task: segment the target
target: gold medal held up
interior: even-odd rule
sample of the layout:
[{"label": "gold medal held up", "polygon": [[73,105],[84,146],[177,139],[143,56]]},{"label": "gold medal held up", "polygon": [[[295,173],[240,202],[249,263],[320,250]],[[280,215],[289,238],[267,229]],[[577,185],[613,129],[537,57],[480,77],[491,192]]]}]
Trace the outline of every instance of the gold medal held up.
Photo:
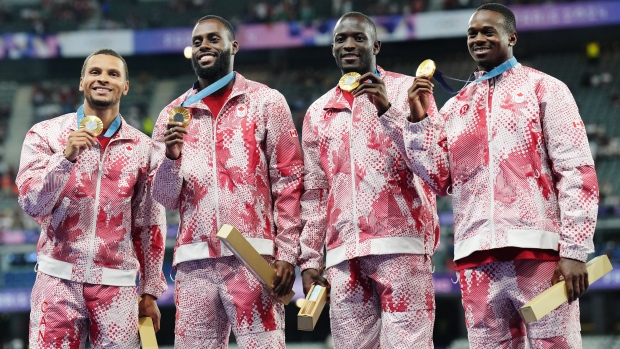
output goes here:
[{"label": "gold medal held up", "polygon": [[422,62],[417,69],[416,73],[416,77],[426,77],[430,79],[433,75],[435,71],[436,67],[436,66],[433,60],[427,59]]},{"label": "gold medal held up", "polygon": [[182,123],[182,127],[187,127],[190,122],[191,118],[189,111],[186,108],[182,107],[175,107],[170,111],[169,118],[169,122],[177,122]]},{"label": "gold medal held up", "polygon": [[92,115],[88,115],[83,118],[80,123],[80,129],[85,129],[90,131],[96,135],[94,136],[96,136],[100,135],[103,130],[103,124],[101,120],[96,116]]},{"label": "gold medal held up", "polygon": [[359,73],[355,72],[351,72],[342,76],[340,80],[339,81],[339,87],[343,90],[349,92],[350,92],[359,86],[359,79],[361,76]]}]

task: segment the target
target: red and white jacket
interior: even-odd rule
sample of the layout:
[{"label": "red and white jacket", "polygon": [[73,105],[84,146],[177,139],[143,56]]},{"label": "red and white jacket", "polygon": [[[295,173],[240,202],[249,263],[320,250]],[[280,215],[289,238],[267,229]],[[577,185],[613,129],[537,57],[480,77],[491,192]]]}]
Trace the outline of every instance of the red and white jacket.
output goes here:
[{"label": "red and white jacket", "polygon": [[140,275],[140,294],[148,293],[158,298],[167,288],[162,269],[164,254],[164,235],[166,230],[165,211],[151,196],[151,173],[154,169],[151,162],[152,142],[148,137],[122,120],[121,127],[111,139],[103,152],[98,142],[91,150],[84,151],[73,164],[64,157],[68,135],[77,129],[77,116],[75,112],[35,124],[25,137],[16,183],[19,189],[19,203],[25,212],[34,217],[43,229],[37,247],[39,271],[52,276],[77,282],[118,286],[136,286],[136,275]]},{"label": "red and white jacket", "polygon": [[[323,263],[323,246],[326,246],[326,266],[331,267],[345,260],[363,256],[402,253],[432,255],[439,241],[439,229],[435,196],[431,191],[407,166],[402,144],[396,144],[398,130],[383,128],[379,121],[376,108],[367,96],[355,97],[352,108],[343,96],[340,87],[335,87],[312,104],[305,115],[302,137],[305,164],[304,177],[305,192],[302,198],[302,219],[305,225],[300,241],[301,249],[300,266],[301,270],[320,267]],[[386,87],[388,98],[392,105],[384,115],[404,122],[409,113],[407,91],[414,78],[377,68]]]},{"label": "red and white jacket", "polygon": [[[559,250],[560,256],[585,261],[588,254],[593,252],[593,235],[595,227],[599,200],[597,179],[585,129],[574,100],[567,86],[557,79],[519,64],[501,75],[491,79],[471,84],[447,102],[439,113],[432,107],[428,117],[419,123],[406,123],[404,137],[409,167],[429,184],[439,196],[452,193],[455,225],[455,261],[474,252],[506,247]],[[382,120],[385,125],[401,126],[402,121],[391,119],[387,114]],[[477,72],[478,78],[486,72]]]},{"label": "red and white jacket", "polygon": [[213,115],[206,104],[201,100],[187,106],[192,118],[188,126],[180,159],[171,160],[166,157],[163,136],[171,109],[186,100],[190,92],[196,92],[197,84],[162,110],[153,132],[153,138],[158,156],[162,159],[155,176],[153,196],[169,210],[180,210],[181,220],[175,248],[173,265],[187,261],[232,255],[216,236],[222,224],[234,225],[261,255],[268,255],[295,265],[299,254],[300,214],[299,202],[303,186],[302,179],[303,161],[298,138],[289,108],[283,96],[277,91],[257,82],[249,81],[237,72],[231,93],[218,115]]}]

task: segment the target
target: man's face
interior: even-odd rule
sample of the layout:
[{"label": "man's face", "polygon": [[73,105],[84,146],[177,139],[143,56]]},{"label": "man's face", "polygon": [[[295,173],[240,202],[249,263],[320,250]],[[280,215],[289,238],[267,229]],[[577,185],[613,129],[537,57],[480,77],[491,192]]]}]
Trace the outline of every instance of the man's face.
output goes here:
[{"label": "man's face", "polygon": [[194,29],[192,35],[192,65],[197,76],[201,78],[209,80],[218,79],[232,71],[232,55],[236,54],[238,47],[237,41],[231,41],[229,33],[224,25],[216,20],[210,19],[198,23]]},{"label": "man's face", "polygon": [[332,52],[338,66],[343,73],[356,72],[362,74],[369,72],[373,72],[375,67],[376,57],[380,49],[380,42],[374,39],[371,26],[361,18],[355,17],[345,17],[336,24],[333,35]]},{"label": "man's face", "polygon": [[516,32],[508,33],[505,27],[505,20],[502,14],[498,12],[487,10],[479,10],[474,13],[469,21],[468,36],[467,43],[471,56],[477,63],[479,68],[487,72],[506,61],[512,57],[512,47],[516,43],[517,37]]},{"label": "man's face", "polygon": [[121,96],[127,94],[129,87],[129,83],[126,78],[125,73],[125,68],[122,60],[114,56],[103,54],[98,54],[89,58],[84,71],[84,75],[80,79],[80,83],[79,90],[84,92],[85,100],[92,108],[99,109],[106,109],[119,103]]}]

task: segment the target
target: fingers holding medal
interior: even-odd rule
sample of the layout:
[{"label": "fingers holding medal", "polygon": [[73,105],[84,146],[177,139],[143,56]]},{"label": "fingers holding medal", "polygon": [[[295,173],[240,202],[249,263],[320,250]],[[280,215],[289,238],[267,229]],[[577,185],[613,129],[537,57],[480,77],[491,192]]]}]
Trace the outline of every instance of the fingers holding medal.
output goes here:
[{"label": "fingers holding medal", "polygon": [[415,78],[412,85],[408,90],[408,97],[410,110],[409,121],[414,122],[418,122],[426,118],[428,110],[431,104],[431,97],[433,93],[434,84],[430,80],[436,70],[436,65],[432,60],[428,59],[421,63],[417,69]]},{"label": "fingers holding medal", "polygon": [[188,110],[183,107],[174,107],[169,114],[169,121],[167,125],[167,129],[164,133],[164,139],[166,146],[166,156],[170,159],[175,160],[180,157],[182,148],[184,141],[184,136],[188,133],[186,128],[189,124],[191,120],[191,116]]},{"label": "fingers holding medal", "polygon": [[388,99],[384,82],[378,75],[368,72],[362,75],[356,72],[352,72],[344,75],[340,80],[339,85],[341,89],[352,93],[354,97],[358,97],[364,93],[375,106],[379,115],[382,115],[391,105]]},{"label": "fingers holding medal", "polygon": [[77,130],[72,132],[68,135],[67,142],[64,152],[65,158],[71,162],[75,162],[78,156],[82,154],[87,149],[91,149],[97,143],[96,138],[103,130],[103,123],[97,116],[91,115],[83,117]]}]

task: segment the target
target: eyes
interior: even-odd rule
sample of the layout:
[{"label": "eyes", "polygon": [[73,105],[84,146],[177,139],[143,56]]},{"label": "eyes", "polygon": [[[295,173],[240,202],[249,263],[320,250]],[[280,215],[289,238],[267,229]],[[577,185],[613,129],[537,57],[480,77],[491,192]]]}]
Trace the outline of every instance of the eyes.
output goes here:
[{"label": "eyes", "polygon": [[[366,36],[360,34],[358,35],[354,35],[353,38],[356,42],[360,42],[361,43],[366,41],[367,40]],[[344,43],[347,38],[347,36],[341,35],[337,35],[334,40],[335,43]]]},{"label": "eyes", "polygon": [[[215,35],[208,37],[208,39],[207,39],[210,43],[215,44],[219,43],[221,40],[222,39],[218,36]],[[199,47],[202,45],[203,41],[203,39],[199,37],[195,37],[197,38],[194,38],[192,43],[194,47]]]},{"label": "eyes", "polygon": [[485,36],[488,37],[492,37],[497,33],[495,30],[491,29],[485,29],[479,32],[471,30],[472,31],[468,31],[468,38],[471,39],[472,39],[478,36],[479,33],[481,33]]},{"label": "eyes", "polygon": [[[94,69],[89,70],[89,75],[98,76],[102,74],[102,70],[97,68],[92,68]],[[120,72],[116,71],[117,70],[113,70],[109,71],[108,75],[116,78],[116,77],[120,78],[121,77]]]}]

